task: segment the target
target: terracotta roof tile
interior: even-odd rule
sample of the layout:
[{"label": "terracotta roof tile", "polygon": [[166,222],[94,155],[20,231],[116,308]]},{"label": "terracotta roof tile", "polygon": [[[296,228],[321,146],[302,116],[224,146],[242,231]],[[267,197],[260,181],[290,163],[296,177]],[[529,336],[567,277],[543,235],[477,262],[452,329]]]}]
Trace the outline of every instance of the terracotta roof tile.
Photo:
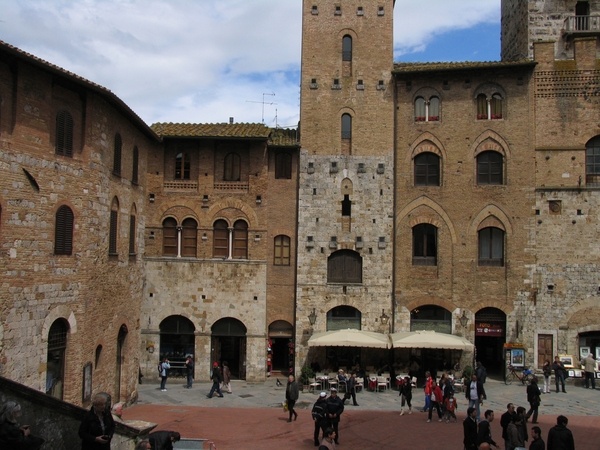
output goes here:
[{"label": "terracotta roof tile", "polygon": [[288,147],[299,146],[298,134],[296,129],[273,129],[271,134],[269,138],[269,145],[274,146],[281,146]]},{"label": "terracotta roof tile", "polygon": [[448,62],[408,63],[395,63],[394,66],[393,73],[400,74],[404,73],[427,72],[436,71],[482,69],[491,68],[506,68],[524,66],[535,66],[536,62],[529,60],[521,60],[517,61],[498,61],[476,62],[471,62],[467,61],[463,62]]}]

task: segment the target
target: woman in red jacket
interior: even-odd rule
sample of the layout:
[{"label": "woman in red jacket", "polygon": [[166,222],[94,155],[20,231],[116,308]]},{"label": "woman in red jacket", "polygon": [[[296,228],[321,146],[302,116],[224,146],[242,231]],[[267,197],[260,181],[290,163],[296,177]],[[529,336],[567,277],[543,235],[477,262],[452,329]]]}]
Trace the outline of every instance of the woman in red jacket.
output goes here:
[{"label": "woman in red jacket", "polygon": [[443,394],[440,388],[435,381],[432,381],[432,392],[430,398],[430,402],[428,418],[427,422],[431,422],[433,408],[436,408],[438,416],[440,423],[442,420],[442,415],[440,407],[441,402],[443,402]]}]

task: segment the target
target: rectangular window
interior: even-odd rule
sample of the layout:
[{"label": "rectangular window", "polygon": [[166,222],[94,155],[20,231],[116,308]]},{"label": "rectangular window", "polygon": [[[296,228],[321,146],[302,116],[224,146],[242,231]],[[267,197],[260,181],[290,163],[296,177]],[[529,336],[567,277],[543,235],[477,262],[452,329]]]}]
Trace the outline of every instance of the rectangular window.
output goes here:
[{"label": "rectangular window", "polygon": [[115,210],[111,210],[110,216],[109,249],[109,255],[117,255],[117,243],[118,221],[118,212]]}]

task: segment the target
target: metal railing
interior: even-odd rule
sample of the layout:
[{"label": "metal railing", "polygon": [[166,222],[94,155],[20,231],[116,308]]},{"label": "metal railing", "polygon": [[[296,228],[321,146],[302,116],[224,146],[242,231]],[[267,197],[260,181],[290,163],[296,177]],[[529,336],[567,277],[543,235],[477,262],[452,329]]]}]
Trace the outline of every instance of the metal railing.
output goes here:
[{"label": "metal railing", "polygon": [[564,24],[564,31],[571,33],[579,33],[600,32],[600,16],[572,16],[566,18]]}]

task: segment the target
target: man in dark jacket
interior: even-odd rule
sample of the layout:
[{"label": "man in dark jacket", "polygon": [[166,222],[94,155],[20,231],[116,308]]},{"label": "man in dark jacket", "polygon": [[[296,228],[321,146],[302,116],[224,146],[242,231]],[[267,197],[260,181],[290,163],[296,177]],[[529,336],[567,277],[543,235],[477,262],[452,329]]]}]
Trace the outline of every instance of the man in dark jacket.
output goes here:
[{"label": "man in dark jacket", "polygon": [[515,413],[515,406],[510,402],[507,406],[507,410],[501,417],[500,424],[502,428],[502,437],[505,442],[505,450],[508,450],[509,446],[509,441],[507,433],[507,429],[512,420],[512,417]]},{"label": "man in dark jacket", "polygon": [[343,399],[344,401],[348,399],[352,398],[353,402],[353,406],[359,406],[359,405],[356,400],[356,374],[357,373],[353,372],[350,377],[347,381],[346,388],[346,392]]},{"label": "man in dark jacket", "polygon": [[339,438],[338,428],[340,417],[344,410],[343,400],[337,396],[337,389],[333,388],[332,387],[330,396],[327,400],[327,417],[329,425],[335,432],[335,443],[339,444],[338,440]]},{"label": "man in dark jacket", "polygon": [[328,421],[326,416],[327,412],[327,397],[326,392],[321,392],[318,399],[313,406],[311,414],[314,422],[314,445],[319,446],[319,436],[321,429],[323,432],[323,437],[325,437],[325,430],[328,425]]},{"label": "man in dark jacket", "polygon": [[207,397],[212,399],[212,395],[216,392],[220,398],[224,397],[220,389],[220,384],[222,381],[222,376],[217,362],[213,362],[213,370],[212,377],[213,385]]},{"label": "man in dark jacket", "polygon": [[152,450],[173,450],[173,442],[176,442],[180,440],[180,433],[172,431],[157,431],[149,434],[149,441],[151,445]]},{"label": "man in dark jacket", "polygon": [[494,421],[494,414],[493,410],[486,410],[484,414],[484,419],[479,423],[479,427],[477,439],[477,445],[481,445],[484,442],[499,448],[495,441],[492,439],[490,423]]},{"label": "man in dark jacket", "polygon": [[567,427],[568,420],[565,416],[561,415],[557,417],[557,424],[555,427],[551,428],[548,434],[547,445],[547,450],[574,450],[574,441],[572,433]]},{"label": "man in dark jacket", "polygon": [[467,410],[467,416],[463,423],[464,439],[463,441],[465,450],[477,450],[477,432],[476,409],[473,407],[469,407]]},{"label": "man in dark jacket", "polygon": [[187,379],[187,383],[186,388],[192,388],[193,379],[194,367],[194,363],[192,355],[188,355],[185,362],[186,371]]},{"label": "man in dark jacket", "polygon": [[476,375],[473,374],[470,382],[466,382],[465,396],[469,403],[469,407],[474,407],[476,410],[476,420],[479,421],[480,419],[480,405],[484,398],[485,392],[482,383],[478,380]]},{"label": "man in dark jacket", "polygon": [[530,445],[529,450],[546,450],[546,447],[544,442],[542,438],[541,437],[541,430],[538,426],[534,426],[531,430],[532,442]]},{"label": "man in dark jacket", "polygon": [[562,392],[566,394],[565,385],[565,381],[566,369],[563,364],[560,360],[558,356],[556,356],[552,367],[555,373],[555,377],[556,393],[560,392],[559,391],[559,381],[562,386]]}]

